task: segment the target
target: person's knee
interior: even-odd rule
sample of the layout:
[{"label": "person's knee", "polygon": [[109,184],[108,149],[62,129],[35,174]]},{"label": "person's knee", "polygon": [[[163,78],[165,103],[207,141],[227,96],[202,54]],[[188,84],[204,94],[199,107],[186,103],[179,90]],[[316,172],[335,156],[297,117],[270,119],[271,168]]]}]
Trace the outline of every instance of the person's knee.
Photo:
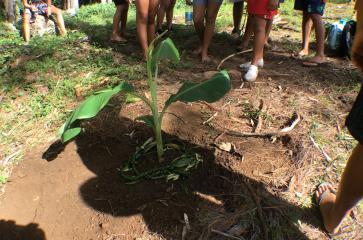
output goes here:
[{"label": "person's knee", "polygon": [[58,16],[62,16],[62,10],[58,8],[54,7],[52,7],[52,13]]},{"label": "person's knee", "polygon": [[206,18],[206,25],[213,26],[215,25],[216,20],[216,16],[214,15],[208,15]]},{"label": "person's knee", "polygon": [[318,23],[319,24],[321,23],[322,25],[322,16],[319,14],[310,14],[309,13],[308,18],[312,19],[313,23],[316,24]]},{"label": "person's knee", "polygon": [[145,24],[149,23],[148,22],[148,14],[146,13],[140,13],[139,11],[137,19],[138,23]]},{"label": "person's knee", "polygon": [[265,33],[266,27],[266,25],[259,22],[256,22],[254,28],[254,33],[257,34]]},{"label": "person's knee", "polygon": [[196,14],[193,14],[193,19],[194,23],[198,25],[203,24],[204,24],[204,16]]}]

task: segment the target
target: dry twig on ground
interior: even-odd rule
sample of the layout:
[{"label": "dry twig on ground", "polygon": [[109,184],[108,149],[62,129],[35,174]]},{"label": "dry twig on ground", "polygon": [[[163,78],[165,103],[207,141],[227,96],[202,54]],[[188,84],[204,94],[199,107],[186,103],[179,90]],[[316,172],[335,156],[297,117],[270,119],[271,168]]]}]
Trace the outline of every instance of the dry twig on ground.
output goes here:
[{"label": "dry twig on ground", "polygon": [[299,123],[301,119],[299,115],[296,113],[295,112],[293,116],[291,119],[292,122],[291,125],[284,128],[278,131],[268,132],[263,132],[259,133],[253,132],[240,132],[229,130],[224,129],[224,130],[227,135],[239,137],[265,137],[280,136],[284,135],[289,132],[293,130],[298,123]]},{"label": "dry twig on ground", "polygon": [[314,146],[315,147],[320,151],[328,162],[331,162],[332,160],[332,159],[324,150],[324,149],[317,144],[312,136],[309,136],[309,137],[312,142]]},{"label": "dry twig on ground", "polygon": [[254,51],[252,50],[254,49],[250,49],[243,51],[232,54],[223,59],[218,66],[217,69],[219,71],[224,62],[231,58],[235,56],[240,55]]},{"label": "dry twig on ground", "polygon": [[260,132],[263,122],[263,113],[266,111],[267,107],[264,103],[264,102],[261,98],[260,103],[260,111],[258,117],[256,126],[253,131],[255,133]]}]

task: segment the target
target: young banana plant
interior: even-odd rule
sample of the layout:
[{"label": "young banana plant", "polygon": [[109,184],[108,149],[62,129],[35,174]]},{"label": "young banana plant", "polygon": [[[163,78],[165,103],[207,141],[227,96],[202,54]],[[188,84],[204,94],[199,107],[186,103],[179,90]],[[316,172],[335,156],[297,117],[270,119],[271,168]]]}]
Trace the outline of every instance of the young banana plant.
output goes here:
[{"label": "young banana plant", "polygon": [[168,107],[173,103],[178,101],[187,102],[204,101],[211,103],[219,100],[230,90],[231,86],[229,75],[226,71],[221,71],[208,80],[200,83],[185,82],[177,92],[171,95],[164,105],[162,109],[158,110],[157,83],[159,62],[163,59],[167,59],[177,64],[180,59],[179,53],[172,40],[168,38],[162,41],[158,45],[154,44],[159,41],[162,36],[162,34],[150,44],[147,59],[147,73],[148,77],[147,82],[149,87],[151,99],[137,93],[131,85],[123,81],[117,86],[111,89],[99,91],[89,97],[76,109],[75,109],[59,131],[63,143],[69,141],[78,135],[81,131],[80,121],[86,119],[96,116],[99,111],[106,106],[111,97],[121,92],[127,93],[139,98],[147,104],[151,111],[151,115],[141,116],[136,119],[146,122],[144,123],[153,129],[156,145],[158,159],[160,163],[163,159],[164,147],[161,128],[163,117]]}]

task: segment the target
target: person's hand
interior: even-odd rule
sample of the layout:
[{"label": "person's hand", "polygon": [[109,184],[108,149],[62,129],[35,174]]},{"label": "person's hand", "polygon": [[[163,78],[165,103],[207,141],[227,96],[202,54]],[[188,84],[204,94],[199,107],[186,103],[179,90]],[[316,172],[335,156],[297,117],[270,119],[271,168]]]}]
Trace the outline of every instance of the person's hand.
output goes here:
[{"label": "person's hand", "polygon": [[279,0],[269,0],[268,9],[271,10],[277,10],[279,6]]},{"label": "person's hand", "polygon": [[31,11],[35,11],[33,12],[37,11],[37,9],[34,5],[30,5],[30,7]]},{"label": "person's hand", "polygon": [[52,12],[51,13],[51,8],[52,7],[48,6],[47,11],[47,17],[51,16]]}]

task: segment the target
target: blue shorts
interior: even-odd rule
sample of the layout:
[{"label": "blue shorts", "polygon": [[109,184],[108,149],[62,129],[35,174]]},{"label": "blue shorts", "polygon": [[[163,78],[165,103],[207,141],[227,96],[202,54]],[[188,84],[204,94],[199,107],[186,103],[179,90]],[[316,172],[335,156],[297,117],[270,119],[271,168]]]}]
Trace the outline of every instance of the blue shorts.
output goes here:
[{"label": "blue shorts", "polygon": [[324,14],[325,6],[325,2],[322,0],[295,0],[294,10],[299,10],[305,12],[309,14],[318,14],[322,16]]},{"label": "blue shorts", "polygon": [[363,84],[361,90],[362,91],[360,91],[351,111],[348,116],[346,121],[346,125],[351,134],[359,143],[363,145]]},{"label": "blue shorts", "polygon": [[222,4],[223,0],[194,0],[193,3],[193,5],[206,5],[210,2],[214,2],[218,4]]}]

